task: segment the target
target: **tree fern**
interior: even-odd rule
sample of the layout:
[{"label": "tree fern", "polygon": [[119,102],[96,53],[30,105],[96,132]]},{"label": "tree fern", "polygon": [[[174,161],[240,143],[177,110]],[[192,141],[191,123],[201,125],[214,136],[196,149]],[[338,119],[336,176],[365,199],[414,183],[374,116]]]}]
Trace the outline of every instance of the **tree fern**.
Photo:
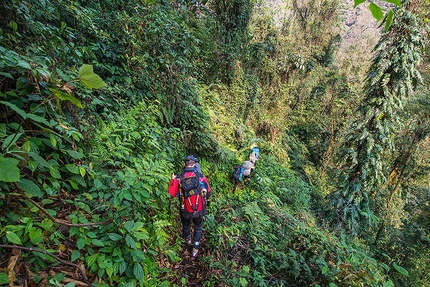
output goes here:
[{"label": "tree fern", "polygon": [[343,140],[342,149],[343,157],[338,174],[337,190],[330,197],[329,207],[338,223],[344,224],[352,233],[357,234],[365,231],[367,226],[378,220],[372,209],[372,204],[387,187],[386,171],[382,156],[394,149],[393,135],[400,122],[397,112],[403,108],[403,102],[421,80],[417,67],[420,61],[420,50],[422,46],[419,28],[415,16],[406,10],[397,7],[395,21],[388,32],[382,36],[375,48],[376,54],[367,76],[364,88],[365,96],[362,102],[357,109],[357,119],[351,123],[351,127]]}]

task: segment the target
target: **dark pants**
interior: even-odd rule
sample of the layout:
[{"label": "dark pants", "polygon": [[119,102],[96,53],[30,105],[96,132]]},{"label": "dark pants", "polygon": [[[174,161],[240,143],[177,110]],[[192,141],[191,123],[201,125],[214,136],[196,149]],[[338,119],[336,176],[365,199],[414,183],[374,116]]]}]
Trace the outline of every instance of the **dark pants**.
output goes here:
[{"label": "dark pants", "polygon": [[249,175],[245,176],[243,176],[243,180],[245,185],[249,184],[251,177],[251,172]]},{"label": "dark pants", "polygon": [[184,238],[186,238],[190,237],[191,233],[191,222],[193,222],[194,226],[194,246],[195,248],[199,248],[200,242],[202,236],[203,216],[203,215],[200,216],[196,218],[191,219],[185,218],[181,213],[182,229],[182,233]]}]

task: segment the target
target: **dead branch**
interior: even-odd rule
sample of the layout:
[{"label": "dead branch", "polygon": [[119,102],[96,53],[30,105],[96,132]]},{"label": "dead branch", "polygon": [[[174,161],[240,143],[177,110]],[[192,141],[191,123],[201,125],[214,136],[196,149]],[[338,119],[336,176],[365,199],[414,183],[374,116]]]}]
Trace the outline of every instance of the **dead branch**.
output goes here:
[{"label": "dead branch", "polygon": [[[34,205],[54,222],[63,225],[75,227],[95,226],[96,225],[105,225],[110,223],[110,221],[98,222],[89,223],[77,224],[71,223],[67,221],[60,219],[55,218],[46,210],[40,205],[36,202],[30,198],[26,198]],[[23,192],[22,188],[19,186],[17,182],[14,182],[15,186],[19,191]]]},{"label": "dead branch", "polygon": [[0,244],[0,248],[20,249],[21,250],[34,252],[38,252],[49,256],[53,258],[59,262],[63,264],[77,268],[80,272],[83,278],[83,280],[89,287],[93,287],[93,286],[88,280],[85,274],[81,268],[81,267],[76,264],[64,260],[55,255],[52,254],[44,250],[39,249],[31,247],[26,247],[14,245],[8,245]]}]

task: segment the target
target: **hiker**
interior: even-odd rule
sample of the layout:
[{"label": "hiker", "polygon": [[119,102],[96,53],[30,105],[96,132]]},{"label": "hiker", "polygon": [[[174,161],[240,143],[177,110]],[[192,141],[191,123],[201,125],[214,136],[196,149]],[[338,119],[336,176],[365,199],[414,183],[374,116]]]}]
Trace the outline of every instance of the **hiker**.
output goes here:
[{"label": "hiker", "polygon": [[[196,169],[196,157],[192,156],[187,156],[184,161],[184,168],[181,175],[172,174],[168,190],[169,194],[173,197],[179,197],[180,201],[180,216],[182,224],[182,235],[188,244],[193,244],[191,261],[197,257],[200,245],[200,241],[202,236],[203,218],[206,213],[207,201],[211,194],[210,186],[206,177]],[[191,235],[191,221],[194,225],[194,239]]]},{"label": "hiker", "polygon": [[253,163],[250,161],[244,161],[242,165],[244,169],[242,175],[243,180],[245,185],[248,184],[249,184],[251,176],[252,173],[255,167]]},{"label": "hiker", "polygon": [[255,162],[254,164],[255,166],[260,157],[260,150],[257,144],[258,143],[254,143],[251,149],[251,153],[254,153],[255,157]]},{"label": "hiker", "polygon": [[198,158],[193,154],[194,155],[190,155],[189,158],[195,161],[195,168],[198,173],[203,174],[201,170],[201,169]]},{"label": "hiker", "polygon": [[249,157],[249,161],[255,166],[257,160],[255,152],[251,152]]},{"label": "hiker", "polygon": [[239,187],[242,177],[244,169],[242,165],[238,166],[234,166],[234,172],[233,170],[232,176],[235,182],[235,191]]}]

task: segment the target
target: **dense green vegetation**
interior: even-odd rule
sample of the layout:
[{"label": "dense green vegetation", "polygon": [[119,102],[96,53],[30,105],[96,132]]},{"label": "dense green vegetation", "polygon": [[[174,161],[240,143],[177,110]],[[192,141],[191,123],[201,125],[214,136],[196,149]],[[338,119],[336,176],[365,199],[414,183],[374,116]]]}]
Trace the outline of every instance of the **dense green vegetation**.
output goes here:
[{"label": "dense green vegetation", "polygon": [[[1,4],[0,33],[0,284],[30,286],[430,286],[429,200],[430,196],[429,79],[428,21],[430,1],[402,1],[401,7],[393,6],[393,20],[373,51],[360,51],[361,65],[355,73],[339,55],[347,52],[338,49],[342,38],[338,29],[343,2],[336,0],[306,1],[287,1],[288,12],[282,17],[262,0],[224,0],[64,1],[60,0],[24,1],[13,0]],[[184,155],[196,153],[214,192],[205,222],[201,256],[191,264],[181,238],[176,203],[166,192],[171,173],[181,170]],[[230,176],[234,166],[247,158],[253,142],[258,142],[263,155],[250,184],[235,191]]]}]

